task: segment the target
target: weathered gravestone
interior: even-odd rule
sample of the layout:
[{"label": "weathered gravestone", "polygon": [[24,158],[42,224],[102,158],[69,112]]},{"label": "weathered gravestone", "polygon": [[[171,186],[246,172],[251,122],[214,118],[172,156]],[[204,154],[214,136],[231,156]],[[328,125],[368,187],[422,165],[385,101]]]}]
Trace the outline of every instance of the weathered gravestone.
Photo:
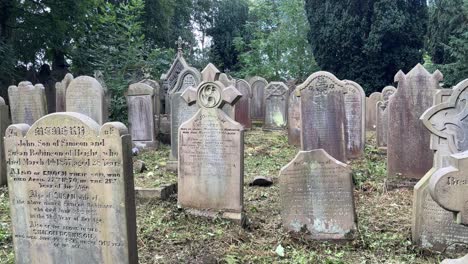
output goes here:
[{"label": "weathered gravestone", "polygon": [[101,71],[97,70],[98,71],[94,71],[94,78],[100,83],[102,88],[103,88],[104,96],[103,117],[104,115],[103,123],[107,122],[110,115],[111,108],[111,104],[112,96],[111,91],[107,86],[105,82],[104,75]]},{"label": "weathered gravestone", "polygon": [[0,97],[0,151],[0,186],[5,185],[7,182],[7,175],[5,159],[4,146],[4,138],[5,132],[8,126],[10,125],[9,110],[8,106],[5,103],[4,99]]},{"label": "weathered gravestone", "polygon": [[366,99],[366,130],[369,131],[375,131],[376,129],[376,111],[375,106],[377,102],[382,100],[382,94],[379,92],[374,92],[367,98]]},{"label": "weathered gravestone", "polygon": [[47,107],[47,111],[48,113],[52,113],[56,112],[56,94],[55,85],[56,81],[54,79],[49,65],[45,63],[40,68],[38,76],[39,82],[40,83],[44,85],[44,90],[46,99]]},{"label": "weathered gravestone", "polygon": [[105,92],[100,82],[99,82],[94,78],[87,76],[79,76],[71,81],[67,89],[66,94],[66,108],[67,112],[75,112],[83,114],[89,116],[99,124],[103,124],[107,117],[104,116],[105,110]]},{"label": "weathered gravestone", "polygon": [[280,82],[270,82],[265,89],[265,98],[264,102],[265,106],[265,120],[263,126],[263,130],[280,130],[286,128],[287,122],[287,113],[288,95],[289,89],[284,83]]},{"label": "weathered gravestone", "polygon": [[243,187],[244,165],[243,151],[244,143],[243,126],[230,118],[220,109],[223,104],[232,104],[242,96],[233,86],[226,88],[219,82],[204,82],[199,85],[198,89],[190,88],[183,93],[183,97],[188,104],[197,103],[200,108],[194,117],[181,125],[179,131],[179,145],[178,202],[179,206],[187,209],[194,214],[209,216],[215,216],[220,213],[222,217],[243,222]]},{"label": "weathered gravestone", "polygon": [[[425,111],[421,118],[425,126],[431,131],[430,144],[430,148],[435,151],[434,156],[433,168],[417,183],[414,189],[412,235],[413,242],[423,248],[438,252],[449,251],[462,251],[467,249],[468,239],[468,227],[457,224],[454,220],[453,213],[444,209],[434,201],[430,194],[429,183],[435,172],[440,168],[446,167],[449,163],[448,157],[452,154],[461,152],[467,150],[466,145],[459,149],[449,142],[451,140],[463,140],[468,131],[459,130],[457,127],[462,122],[456,122],[451,125],[449,120],[457,116],[467,97],[467,88],[465,84],[465,88],[458,86],[453,90],[449,89],[442,89],[437,92],[434,98],[434,106]],[[455,138],[450,139],[454,134]],[[462,135],[457,133],[462,131]],[[453,100],[458,101],[454,103]],[[446,104],[451,101],[452,103]]]},{"label": "weathered gravestone", "polygon": [[45,95],[44,86],[41,84],[36,84],[34,87],[29,81],[23,81],[25,82],[20,82],[18,86],[10,86],[8,89],[8,93],[11,111],[12,121],[13,124],[24,123],[31,125],[37,120],[43,116],[47,114],[46,100]]},{"label": "weathered gravestone", "polygon": [[241,79],[237,80],[235,86],[238,91],[243,95],[237,103],[235,109],[235,121],[239,122],[240,123],[245,127],[243,128],[249,129],[252,127],[252,123],[250,115],[250,107],[252,95],[252,93],[250,85],[246,80]]},{"label": "weathered gravestone", "polygon": [[128,108],[128,116],[129,128],[133,143],[138,148],[143,149],[147,148],[150,149],[158,147],[158,142],[156,138],[154,111],[154,89],[149,85],[142,83],[136,83],[129,86],[126,96]]},{"label": "weathered gravestone", "polygon": [[353,81],[345,80],[346,85],[345,88],[344,100],[345,114],[345,125],[346,147],[346,156],[349,158],[359,158],[364,154],[365,138],[365,116],[366,112],[365,101],[365,93],[363,89],[360,85]]},{"label": "weathered gravestone", "polygon": [[156,81],[149,79],[145,79],[141,81],[140,82],[148,85],[153,88],[154,94],[153,99],[154,97],[154,119],[153,124],[154,122],[154,128],[156,137],[157,137],[160,131],[160,123],[161,117],[160,117],[163,110],[162,107],[161,98],[163,98],[163,95],[161,95],[161,90],[159,85]]},{"label": "weathered gravestone", "polygon": [[73,75],[69,73],[67,73],[62,81],[55,84],[56,96],[56,112],[65,112],[66,110],[66,92],[68,88],[69,85],[73,79]]},{"label": "weathered gravestone", "polygon": [[311,239],[328,240],[349,239],[353,239],[357,228],[353,194],[353,182],[350,168],[345,164],[335,159],[322,149],[308,151],[300,151],[294,159],[280,171],[280,192],[282,221],[285,229],[297,233],[307,230]]},{"label": "weathered gravestone", "polygon": [[396,91],[396,88],[392,86],[386,86],[382,91],[382,101],[377,102],[376,106],[377,120],[376,134],[377,146],[382,150],[386,150],[387,145],[388,131],[388,113],[387,109],[390,98]]},{"label": "weathered gravestone", "polygon": [[321,71],[313,74],[303,83],[297,87],[297,95],[301,97],[301,146],[302,150],[311,150],[323,148],[329,154],[342,162],[346,161],[345,115],[344,98],[344,94],[347,88],[345,82],[339,80],[331,73]]},{"label": "weathered gravestone", "polygon": [[301,118],[300,114],[301,110],[300,99],[296,94],[296,90],[290,92],[288,104],[288,143],[295,146],[300,147],[301,145]]},{"label": "weathered gravestone", "polygon": [[433,153],[429,146],[430,140],[430,133],[419,120],[419,118],[425,110],[432,106],[434,94],[440,88],[439,83],[442,79],[442,74],[438,71],[431,75],[422,65],[418,64],[406,75],[401,71],[396,74],[395,81],[398,82],[398,89],[391,97],[388,106],[388,126],[387,157],[388,187],[413,187],[416,182],[420,180],[427,171],[432,167]]},{"label": "weathered gravestone", "polygon": [[251,111],[251,119],[255,121],[262,121],[263,123],[265,116],[265,106],[264,102],[265,94],[265,89],[268,84],[268,83],[264,78],[257,76],[253,77],[249,80],[249,82],[252,90]]},{"label": "weathered gravestone", "polygon": [[124,124],[113,122],[100,126],[93,119],[78,113],[56,113],[43,117],[30,127],[25,124],[12,125],[6,130],[5,147],[11,210],[12,232],[16,264],[44,263],[137,263],[136,223],[131,150],[131,138]]}]

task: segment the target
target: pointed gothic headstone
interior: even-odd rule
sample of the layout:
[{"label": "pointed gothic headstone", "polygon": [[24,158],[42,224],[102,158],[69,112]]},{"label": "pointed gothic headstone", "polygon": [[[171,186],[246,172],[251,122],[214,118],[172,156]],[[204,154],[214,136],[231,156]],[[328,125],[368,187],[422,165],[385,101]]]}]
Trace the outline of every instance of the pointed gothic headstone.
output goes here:
[{"label": "pointed gothic headstone", "polygon": [[382,91],[382,101],[377,102],[376,106],[377,122],[376,132],[377,146],[381,149],[386,151],[388,134],[388,112],[387,110],[389,101],[391,96],[396,92],[396,88],[392,86],[386,86]]},{"label": "pointed gothic headstone", "polygon": [[365,138],[365,114],[366,109],[365,104],[365,93],[363,89],[360,85],[353,81],[345,80],[346,85],[345,88],[344,102],[345,110],[345,118],[346,154],[348,158],[359,158],[364,154]]},{"label": "pointed gothic headstone", "polygon": [[285,129],[287,124],[287,108],[289,92],[289,88],[282,82],[270,82],[265,89],[265,97],[264,101],[265,105],[265,119],[263,127],[264,130],[278,130]]},{"label": "pointed gothic headstone", "polygon": [[106,119],[105,112],[104,108],[106,107],[105,100],[105,93],[104,89],[99,81],[92,77],[86,76],[79,76],[71,81],[66,92],[66,108],[67,112],[74,112],[83,114],[89,116],[99,124],[103,124]]},{"label": "pointed gothic headstone", "polygon": [[264,101],[265,89],[268,84],[268,83],[264,78],[257,76],[250,78],[249,82],[251,86],[252,91],[251,112],[251,116],[252,120],[257,121],[262,121],[263,123],[265,116],[265,106]]},{"label": "pointed gothic headstone", "polygon": [[47,114],[47,110],[45,92],[43,84],[36,84],[34,87],[29,81],[23,81],[25,82],[20,82],[18,86],[10,86],[8,89],[8,93],[10,105],[12,119],[12,123],[15,124],[25,123],[31,125],[36,121],[43,116]]}]

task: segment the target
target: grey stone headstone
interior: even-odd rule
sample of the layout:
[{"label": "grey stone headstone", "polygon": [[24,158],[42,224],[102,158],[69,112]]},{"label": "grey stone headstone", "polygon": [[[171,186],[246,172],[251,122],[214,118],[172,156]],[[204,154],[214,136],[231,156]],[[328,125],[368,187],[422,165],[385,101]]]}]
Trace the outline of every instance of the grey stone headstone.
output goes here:
[{"label": "grey stone headstone", "polygon": [[103,124],[107,117],[105,117],[105,112],[104,108],[106,107],[105,100],[105,92],[100,82],[98,82],[95,78],[87,76],[79,76],[71,81],[66,92],[66,108],[67,112],[75,112],[83,114],[89,116],[99,124]]},{"label": "grey stone headstone", "polygon": [[5,158],[4,145],[4,140],[5,132],[8,126],[11,124],[9,114],[9,109],[7,105],[5,103],[4,99],[0,97],[0,151],[0,186],[5,185],[7,182],[7,174]]},{"label": "grey stone headstone", "polygon": [[286,128],[287,124],[287,109],[289,93],[289,89],[284,83],[280,82],[270,82],[265,89],[265,97],[264,101],[265,107],[265,119],[263,127],[264,130],[281,130]]},{"label": "grey stone headstone", "polygon": [[69,85],[73,79],[74,78],[72,74],[68,73],[67,73],[64,78],[61,82],[57,82],[55,86],[56,94],[56,112],[65,112],[66,110],[66,92],[68,88]]},{"label": "grey stone headstone", "polygon": [[18,86],[10,86],[8,89],[9,100],[10,104],[12,120],[13,124],[25,123],[31,125],[36,121],[43,116],[47,114],[47,110],[45,92],[43,84],[36,84],[34,87],[30,82],[24,81],[25,82],[20,82]]},{"label": "grey stone headstone", "polygon": [[251,110],[251,116],[252,120],[259,121],[264,121],[265,116],[265,112],[264,95],[265,89],[268,84],[268,83],[264,78],[257,76],[250,78],[249,82],[251,86],[252,91]]},{"label": "grey stone headstone", "polygon": [[353,81],[345,80],[346,85],[344,98],[345,116],[345,125],[346,147],[346,154],[348,158],[358,158],[364,155],[365,139],[365,115],[366,111],[365,100],[365,93],[363,89],[360,85]]},{"label": "grey stone headstone", "polygon": [[375,131],[376,129],[376,111],[375,106],[377,102],[382,101],[382,93],[378,92],[374,92],[367,98],[366,99],[366,130],[369,131]]},{"label": "grey stone headstone", "polygon": [[290,93],[289,97],[288,108],[288,144],[299,147],[301,146],[301,116],[300,118],[301,112],[300,97],[298,97],[295,90]]},{"label": "grey stone headstone", "polygon": [[388,112],[387,110],[389,101],[391,96],[396,92],[396,88],[392,86],[386,86],[382,91],[382,101],[377,102],[376,107],[376,119],[377,117],[376,124],[377,122],[376,132],[377,146],[381,149],[386,150],[387,145],[388,131]]}]

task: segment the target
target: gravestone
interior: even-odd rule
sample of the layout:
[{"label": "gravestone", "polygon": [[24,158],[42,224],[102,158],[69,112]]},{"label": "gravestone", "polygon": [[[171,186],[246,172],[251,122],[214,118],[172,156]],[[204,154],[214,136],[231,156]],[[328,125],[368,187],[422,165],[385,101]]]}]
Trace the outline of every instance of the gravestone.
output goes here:
[{"label": "gravestone", "polygon": [[301,118],[300,114],[301,108],[300,102],[301,98],[296,95],[296,90],[290,92],[288,106],[288,144],[299,147],[301,146]]},{"label": "gravestone", "polygon": [[252,123],[250,115],[250,107],[252,95],[252,93],[250,85],[246,80],[241,79],[237,80],[235,86],[238,91],[243,95],[237,103],[235,109],[235,120],[244,126],[244,128],[249,129],[252,127]]},{"label": "gravestone", "polygon": [[5,132],[8,126],[10,125],[9,110],[8,106],[5,103],[4,99],[0,96],[0,151],[0,186],[6,185],[7,181],[7,175],[5,159],[4,146],[4,140]]},{"label": "gravestone", "polygon": [[220,82],[202,82],[197,89],[190,88],[185,91],[182,96],[188,104],[197,103],[200,108],[195,116],[181,125],[179,131],[179,137],[178,200],[179,206],[195,214],[213,217],[219,214],[223,217],[237,221],[243,222],[243,203],[244,149],[244,131],[243,126],[229,117],[220,109],[223,104],[233,104],[240,98],[241,94],[231,86],[227,88]]},{"label": "gravestone", "polygon": [[377,146],[382,150],[386,151],[388,134],[388,113],[387,109],[390,98],[396,91],[396,88],[392,86],[386,86],[382,91],[382,101],[377,102],[376,106],[377,120],[376,134]]},{"label": "gravestone", "polygon": [[132,169],[131,138],[125,125],[116,122],[106,123],[102,127],[89,117],[78,113],[57,113],[45,116],[31,126],[24,124],[11,125],[6,131],[5,146],[11,211],[12,233],[16,264],[60,263],[137,263],[136,218]]},{"label": "gravestone", "polygon": [[216,66],[211,63],[210,63],[202,70],[201,75],[202,73],[202,80],[205,81],[216,81],[218,80],[221,73],[216,67]]},{"label": "gravestone", "polygon": [[282,168],[279,175],[280,185],[281,215],[284,228],[292,233],[298,233],[308,230],[307,236],[311,239],[322,240],[332,240],[353,239],[357,228],[353,194],[353,184],[351,170],[347,165],[335,159],[322,149],[317,149],[310,151],[300,151],[290,163]]},{"label": "gravestone", "polygon": [[94,78],[87,76],[79,76],[71,81],[67,89],[66,94],[66,108],[67,112],[75,112],[83,114],[89,116],[99,124],[103,124],[103,123],[106,118],[104,115],[105,111],[105,93],[103,88],[101,84]]},{"label": "gravestone", "polygon": [[110,115],[111,108],[111,104],[112,96],[111,91],[107,86],[104,79],[104,75],[101,71],[97,70],[98,71],[94,71],[94,77],[101,85],[103,89],[104,93],[104,99],[103,114],[104,118],[102,122],[104,123],[107,122]]},{"label": "gravestone", "polygon": [[311,150],[323,148],[329,154],[339,161],[346,162],[346,156],[345,119],[344,94],[347,88],[347,84],[339,80],[331,73],[321,71],[313,74],[303,83],[297,87],[297,95],[301,97],[301,146],[302,150]]},{"label": "gravestone", "polygon": [[25,123],[31,125],[37,120],[43,116],[47,114],[47,110],[45,92],[43,84],[36,84],[34,87],[29,81],[23,81],[25,82],[20,82],[18,86],[10,86],[8,89],[8,93],[10,105],[12,120],[13,124]]},{"label": "gravestone", "polygon": [[280,82],[270,82],[265,89],[265,120],[263,126],[263,130],[278,130],[285,129],[287,125],[287,115],[288,93],[289,89],[284,83]]},{"label": "gravestone", "polygon": [[134,146],[140,149],[154,149],[158,147],[158,142],[156,138],[154,111],[155,107],[154,106],[154,89],[149,85],[142,83],[136,83],[129,86],[126,96],[128,108],[128,119],[130,132]]},{"label": "gravestone", "polygon": [[253,77],[249,80],[249,82],[252,90],[251,111],[251,119],[254,121],[262,121],[263,123],[265,116],[265,106],[264,101],[265,89],[268,84],[268,83],[264,78],[257,76]]},{"label": "gravestone", "polygon": [[375,131],[377,126],[376,121],[376,111],[375,107],[377,103],[378,102],[382,100],[382,94],[379,92],[374,92],[367,98],[366,99],[366,130],[369,131]]},{"label": "gravestone", "polygon": [[189,67],[188,63],[184,60],[182,49],[182,42],[180,38],[179,38],[177,55],[170,68],[168,72],[162,75],[160,79],[162,84],[162,92],[164,95],[165,100],[165,104],[164,108],[166,114],[170,114],[171,108],[170,104],[171,99],[169,95],[169,91],[171,91],[175,86],[178,80],[179,74],[185,69]]},{"label": "gravestone", "polygon": [[345,80],[346,85],[344,98],[345,116],[345,120],[346,124],[345,128],[346,144],[346,156],[353,159],[358,158],[364,155],[365,137],[365,116],[366,112],[365,99],[366,98],[364,90],[360,85],[353,81]]},{"label": "gravestone", "polygon": [[56,112],[56,95],[55,84],[56,82],[53,77],[52,74],[50,67],[48,64],[43,64],[40,68],[38,76],[39,82],[40,83],[44,85],[45,89],[44,88],[47,105],[47,111],[48,113],[52,113]]},{"label": "gravestone", "polygon": [[56,112],[65,112],[66,110],[66,92],[68,88],[69,85],[73,79],[73,75],[69,73],[67,73],[62,81],[55,84],[56,96]]},{"label": "gravestone", "polygon": [[406,76],[401,70],[396,74],[395,81],[398,82],[398,88],[391,98],[388,105],[388,128],[387,157],[388,185],[390,188],[397,187],[413,187],[416,182],[420,180],[427,171],[432,167],[433,153],[429,146],[430,142],[430,133],[419,120],[419,118],[425,110],[432,106],[435,92],[440,88],[439,83],[443,78],[441,73],[437,70],[434,74],[430,74],[421,64],[417,64]]},{"label": "gravestone", "polygon": [[159,116],[163,111],[161,102],[161,98],[162,98],[160,85],[156,81],[149,79],[145,79],[139,82],[142,83],[143,83],[152,87],[154,91],[154,112],[155,116]]}]

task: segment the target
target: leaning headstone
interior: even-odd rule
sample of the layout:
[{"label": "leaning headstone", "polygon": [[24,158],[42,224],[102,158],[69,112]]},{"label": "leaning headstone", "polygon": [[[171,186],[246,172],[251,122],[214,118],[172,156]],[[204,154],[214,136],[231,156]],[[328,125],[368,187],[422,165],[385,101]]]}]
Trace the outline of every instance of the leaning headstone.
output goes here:
[{"label": "leaning headstone", "polygon": [[10,125],[9,110],[8,106],[5,103],[4,99],[0,97],[0,151],[0,164],[0,186],[6,185],[7,181],[7,175],[5,159],[4,144],[4,140],[5,132],[8,126]]},{"label": "leaning headstone", "polygon": [[281,215],[284,228],[289,231],[295,233],[305,232],[309,239],[322,240],[346,240],[353,239],[357,228],[353,192],[353,184],[351,170],[347,165],[335,159],[322,149],[308,151],[300,151],[290,163],[281,169],[279,176],[280,180]]},{"label": "leaning headstone", "polygon": [[201,75],[202,73],[202,80],[205,81],[216,81],[219,79],[219,75],[222,73],[216,68],[216,66],[211,63],[210,63],[202,70]]},{"label": "leaning headstone", "polygon": [[43,116],[47,114],[47,110],[45,92],[43,84],[36,84],[34,87],[29,81],[23,81],[25,82],[20,82],[18,86],[9,86],[8,91],[9,101],[11,110],[12,122],[14,124],[25,123],[31,125],[36,121]]},{"label": "leaning headstone", "polygon": [[287,124],[287,113],[288,95],[289,88],[282,82],[270,82],[265,89],[265,101],[264,99],[265,106],[265,120],[263,126],[263,130],[278,130],[285,129]]},{"label": "leaning headstone", "polygon": [[78,113],[58,113],[45,116],[32,125],[20,124],[10,126],[6,131],[5,144],[10,199],[13,241],[15,254],[15,260],[17,264],[45,263],[137,263],[136,220],[131,150],[131,138],[125,125],[116,122],[106,123],[102,127],[90,118]]},{"label": "leaning headstone", "polygon": [[242,96],[233,86],[226,88],[219,82],[202,82],[197,89],[189,88],[182,95],[188,104],[197,103],[200,108],[194,117],[181,125],[179,131],[178,205],[195,214],[214,217],[220,213],[221,217],[243,222],[243,182],[244,168],[243,161],[244,131],[243,126],[227,116],[220,108],[225,104],[232,104]]},{"label": "leaning headstone", "polygon": [[434,94],[440,88],[439,83],[443,78],[441,73],[437,70],[434,74],[430,74],[421,64],[417,64],[406,76],[401,70],[396,74],[395,81],[398,82],[398,88],[391,98],[388,105],[388,126],[387,159],[388,185],[390,188],[399,187],[413,187],[416,182],[420,180],[427,171],[432,167],[433,153],[429,146],[430,140],[430,133],[419,120],[419,118],[425,110],[432,106]]},{"label": "leaning headstone", "polygon": [[257,76],[253,77],[249,80],[249,82],[252,90],[251,111],[251,119],[255,121],[262,121],[263,123],[265,116],[265,108],[264,101],[265,89],[268,84],[268,83],[264,78]]},{"label": "leaning headstone", "polygon": [[129,128],[133,143],[137,148],[144,149],[153,149],[158,147],[158,142],[156,138],[156,132],[154,122],[155,122],[154,113],[154,89],[149,85],[142,83],[136,83],[129,86],[126,96],[128,108],[128,116]]},{"label": "leaning headstone", "polygon": [[106,118],[104,115],[105,111],[105,93],[103,88],[101,84],[94,78],[87,76],[79,76],[71,81],[66,92],[66,108],[67,112],[75,112],[83,114],[89,116],[99,124],[103,124],[103,123]]},{"label": "leaning headstone", "polygon": [[301,123],[300,110],[301,112],[300,98],[296,94],[295,90],[290,93],[289,97],[288,108],[288,144],[299,147],[301,146]]},{"label": "leaning headstone", "polygon": [[345,118],[346,152],[347,158],[359,158],[364,154],[365,138],[365,116],[366,112],[365,101],[365,93],[363,89],[360,85],[353,81],[345,80],[346,85],[344,98],[345,112]]},{"label": "leaning headstone", "polygon": [[339,80],[331,73],[321,71],[313,74],[303,83],[297,87],[297,95],[301,97],[301,146],[302,150],[311,150],[323,148],[329,154],[342,162],[346,161],[345,115],[344,98],[344,94],[347,88],[347,84]]},{"label": "leaning headstone", "polygon": [[73,79],[73,75],[69,73],[67,73],[62,81],[55,84],[56,96],[56,112],[65,112],[66,110],[66,92],[68,88],[69,85]]},{"label": "leaning headstone", "polygon": [[250,85],[246,80],[241,79],[237,80],[235,86],[238,91],[243,95],[237,103],[235,109],[235,121],[236,121],[242,124],[246,129],[251,129],[252,125],[250,114],[250,107],[252,95],[252,93]]},{"label": "leaning headstone", "polygon": [[382,101],[377,102],[376,106],[377,120],[376,134],[377,146],[382,150],[386,151],[388,134],[388,112],[387,110],[389,101],[391,96],[396,92],[396,88],[392,86],[386,86],[382,91]]},{"label": "leaning headstone", "polygon": [[375,106],[377,102],[382,100],[382,94],[379,92],[374,92],[367,98],[366,99],[366,130],[369,131],[375,131],[377,126],[376,121],[376,111]]}]

